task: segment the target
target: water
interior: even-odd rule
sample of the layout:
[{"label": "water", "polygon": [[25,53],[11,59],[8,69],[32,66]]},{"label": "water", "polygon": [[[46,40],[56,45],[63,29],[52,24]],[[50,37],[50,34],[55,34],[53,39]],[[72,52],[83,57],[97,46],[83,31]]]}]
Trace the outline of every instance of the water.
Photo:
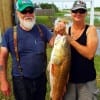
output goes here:
[{"label": "water", "polygon": [[99,40],[98,49],[97,47],[96,55],[100,55],[100,29],[97,29],[98,36]]}]

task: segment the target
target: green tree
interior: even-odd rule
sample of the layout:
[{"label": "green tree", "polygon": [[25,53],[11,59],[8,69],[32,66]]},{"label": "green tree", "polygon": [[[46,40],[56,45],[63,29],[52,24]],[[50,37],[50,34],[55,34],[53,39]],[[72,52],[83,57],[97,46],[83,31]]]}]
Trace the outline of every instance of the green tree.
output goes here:
[{"label": "green tree", "polygon": [[41,2],[40,7],[43,9],[54,9],[57,13],[58,11],[58,9],[55,4],[42,3]]}]

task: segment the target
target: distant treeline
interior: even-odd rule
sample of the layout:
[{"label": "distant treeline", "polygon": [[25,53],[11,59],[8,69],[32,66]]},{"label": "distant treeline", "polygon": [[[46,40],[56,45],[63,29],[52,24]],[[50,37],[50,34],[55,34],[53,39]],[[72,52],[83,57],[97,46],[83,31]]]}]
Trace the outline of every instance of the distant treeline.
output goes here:
[{"label": "distant treeline", "polygon": [[[94,10],[96,11],[100,11],[100,7],[95,7]],[[90,8],[89,9],[90,11]]]},{"label": "distant treeline", "polygon": [[95,9],[96,11],[100,11],[100,7],[96,7]]},{"label": "distant treeline", "polygon": [[[96,11],[100,11],[100,7],[95,7],[94,10]],[[65,10],[71,10],[69,9],[63,9],[63,10],[67,11]],[[87,9],[90,10],[90,8]]]}]

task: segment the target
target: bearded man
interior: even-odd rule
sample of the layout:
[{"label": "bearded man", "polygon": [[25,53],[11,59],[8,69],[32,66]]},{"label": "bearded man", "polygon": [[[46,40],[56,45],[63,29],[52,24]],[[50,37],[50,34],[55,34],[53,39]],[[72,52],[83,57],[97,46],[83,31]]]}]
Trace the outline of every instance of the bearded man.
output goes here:
[{"label": "bearded man", "polygon": [[[19,23],[14,30],[14,28],[9,28],[4,34],[2,39],[2,43],[0,53],[0,89],[4,96],[9,96],[11,92],[10,85],[7,78],[7,67],[8,55],[10,52],[12,59],[12,76],[13,90],[15,98],[15,100],[45,100],[46,90],[46,80],[47,82],[46,75],[46,64],[47,60],[46,55],[46,46],[45,46],[47,42],[51,45],[53,45],[53,39],[52,35],[49,30],[45,26],[41,24],[38,25],[36,24],[35,7],[31,0],[17,0],[16,5],[16,13],[19,20]],[[15,34],[16,32],[16,36]]]}]

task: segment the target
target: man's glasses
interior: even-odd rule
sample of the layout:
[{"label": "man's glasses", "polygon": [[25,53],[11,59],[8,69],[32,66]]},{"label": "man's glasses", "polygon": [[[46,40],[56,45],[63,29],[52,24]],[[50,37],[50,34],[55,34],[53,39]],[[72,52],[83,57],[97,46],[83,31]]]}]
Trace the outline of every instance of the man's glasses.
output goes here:
[{"label": "man's glasses", "polygon": [[86,10],[80,9],[76,10],[72,10],[72,13],[78,13],[82,14],[86,13]]},{"label": "man's glasses", "polygon": [[23,14],[27,14],[26,13],[32,14],[34,11],[34,9],[26,9],[20,12]]}]

